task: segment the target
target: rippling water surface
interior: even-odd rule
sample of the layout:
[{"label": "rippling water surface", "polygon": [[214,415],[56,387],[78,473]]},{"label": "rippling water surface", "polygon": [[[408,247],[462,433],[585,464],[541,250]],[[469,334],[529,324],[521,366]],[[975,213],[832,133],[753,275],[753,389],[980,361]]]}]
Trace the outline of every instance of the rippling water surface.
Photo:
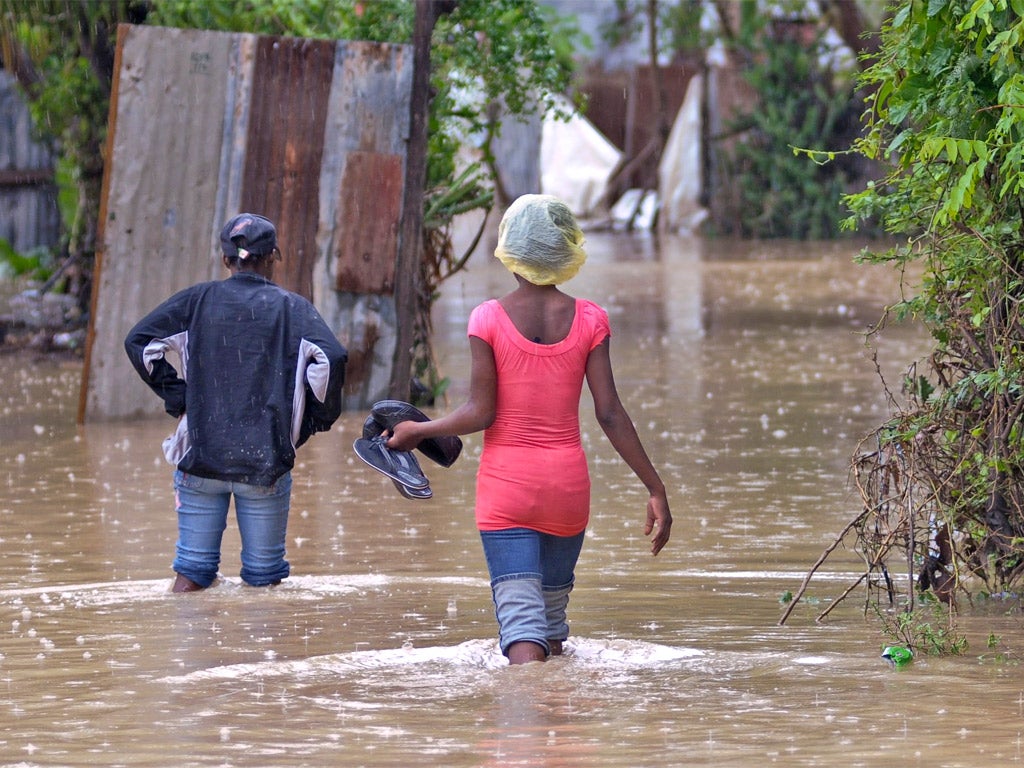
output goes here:
[{"label": "rippling water surface", "polygon": [[[467,437],[465,456],[451,469],[425,466],[435,494],[431,502],[410,502],[355,459],[350,447],[365,415],[352,413],[299,452],[288,544],[293,576],[276,589],[255,590],[239,584],[236,528],[228,525],[221,581],[194,596],[168,593],[175,528],[168,468],[158,450],[170,419],[77,426],[79,363],[1,357],[0,426],[0,766],[654,766],[715,765],[970,766],[1020,763],[1024,710],[1020,614],[993,612],[961,618],[972,645],[965,657],[923,659],[894,671],[879,656],[884,636],[857,596],[841,605],[820,625],[814,619],[861,569],[856,553],[838,550],[812,582],[806,599],[781,628],[781,594],[796,590],[812,564],[859,508],[847,471],[858,440],[885,417],[884,399],[861,333],[899,293],[888,271],[853,265],[854,246],[804,243],[742,244],[669,239],[658,250],[650,239],[593,234],[588,265],[565,289],[606,305],[613,323],[612,353],[619,390],[667,484],[676,521],[671,544],[653,559],[642,534],[645,494],[603,438],[584,399],[583,428],[594,480],[593,515],[570,607],[572,633],[564,658],[510,669],[498,652],[485,566],[472,521],[472,491],[480,435]],[[513,287],[503,268],[476,256],[468,273],[446,285],[435,316],[438,349],[453,404],[465,395],[469,363],[464,324],[473,305]],[[894,326],[880,338],[880,362],[894,376],[927,348],[920,329]]]}]

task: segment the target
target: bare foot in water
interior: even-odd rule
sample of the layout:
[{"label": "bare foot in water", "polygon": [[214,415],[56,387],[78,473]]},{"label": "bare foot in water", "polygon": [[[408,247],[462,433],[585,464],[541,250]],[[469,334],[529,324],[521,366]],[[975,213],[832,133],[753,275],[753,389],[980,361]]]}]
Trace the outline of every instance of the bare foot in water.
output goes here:
[{"label": "bare foot in water", "polygon": [[520,641],[512,643],[508,650],[508,658],[510,664],[520,664],[532,662],[544,662],[546,659],[545,649],[539,644],[529,641]]},{"label": "bare foot in water", "polygon": [[181,574],[177,574],[171,591],[174,593],[179,593],[199,591],[205,589]]}]

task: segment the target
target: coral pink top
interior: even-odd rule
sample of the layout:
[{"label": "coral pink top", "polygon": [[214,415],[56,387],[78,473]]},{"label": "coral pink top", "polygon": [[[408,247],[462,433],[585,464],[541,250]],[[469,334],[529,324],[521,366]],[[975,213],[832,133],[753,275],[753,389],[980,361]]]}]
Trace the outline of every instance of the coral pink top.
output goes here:
[{"label": "coral pink top", "polygon": [[493,349],[497,372],[496,418],[486,431],[476,487],[476,518],[478,529],[487,531],[523,527],[564,537],[581,533],[588,523],[590,502],[590,477],[580,438],[579,405],[588,354],[611,334],[606,312],[594,302],[576,298],[575,316],[570,332],[563,340],[553,344],[538,344],[522,336],[498,300],[490,300],[476,307],[469,318],[468,335],[480,338]]}]

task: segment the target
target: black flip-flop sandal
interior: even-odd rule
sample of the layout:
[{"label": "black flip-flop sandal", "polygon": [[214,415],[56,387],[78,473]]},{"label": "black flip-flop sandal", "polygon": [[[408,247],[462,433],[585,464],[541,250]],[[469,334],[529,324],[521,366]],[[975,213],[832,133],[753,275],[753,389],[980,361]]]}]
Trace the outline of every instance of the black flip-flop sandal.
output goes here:
[{"label": "black flip-flop sandal", "polygon": [[[393,479],[394,486],[403,497],[413,500],[425,500],[430,499],[434,496],[429,486],[422,488],[411,488],[398,481]],[[363,429],[363,438],[369,440],[380,437],[382,429],[380,424],[371,416],[366,419]]]},{"label": "black flip-flop sandal", "polygon": [[[406,402],[398,400],[384,400],[374,403],[369,416],[364,424],[363,433],[364,438],[376,436],[385,431],[391,432],[396,423],[403,421],[425,422],[431,420],[424,413],[414,406]],[[415,448],[433,461],[446,468],[451,466],[460,455],[463,445],[461,440],[457,435],[428,438],[421,441]]]},{"label": "black flip-flop sandal", "polygon": [[403,497],[413,500],[427,500],[433,497],[432,489],[428,486],[424,488],[413,489],[403,484],[396,480],[392,480],[394,486]]},{"label": "black flip-flop sandal", "polygon": [[372,468],[404,486],[411,491],[421,491],[429,488],[429,481],[422,472],[415,456],[406,451],[393,451],[387,447],[385,438],[379,436],[374,438],[359,438],[354,441],[353,447],[358,457]]}]

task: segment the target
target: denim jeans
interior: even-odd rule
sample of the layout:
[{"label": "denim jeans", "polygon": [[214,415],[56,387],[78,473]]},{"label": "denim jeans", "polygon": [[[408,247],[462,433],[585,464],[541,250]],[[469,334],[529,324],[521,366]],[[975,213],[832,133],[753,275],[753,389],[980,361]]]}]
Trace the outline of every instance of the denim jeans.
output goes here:
[{"label": "denim jeans", "polygon": [[174,474],[175,503],[179,530],[173,569],[202,587],[207,587],[215,580],[219,568],[222,537],[226,527],[230,499],[234,496],[236,516],[241,540],[241,578],[249,585],[263,586],[277,582],[290,574],[289,564],[285,559],[285,543],[292,482],[290,472],[279,478],[273,486],[265,487],[199,477],[176,470]]},{"label": "denim jeans", "polygon": [[514,642],[531,641],[550,651],[549,640],[566,640],[569,629],[566,620],[566,609],[574,581],[574,571],[582,546],[585,532],[569,537],[556,536],[522,528],[480,532],[491,581],[496,616],[499,626],[499,640],[502,652],[507,655],[508,649]]}]

